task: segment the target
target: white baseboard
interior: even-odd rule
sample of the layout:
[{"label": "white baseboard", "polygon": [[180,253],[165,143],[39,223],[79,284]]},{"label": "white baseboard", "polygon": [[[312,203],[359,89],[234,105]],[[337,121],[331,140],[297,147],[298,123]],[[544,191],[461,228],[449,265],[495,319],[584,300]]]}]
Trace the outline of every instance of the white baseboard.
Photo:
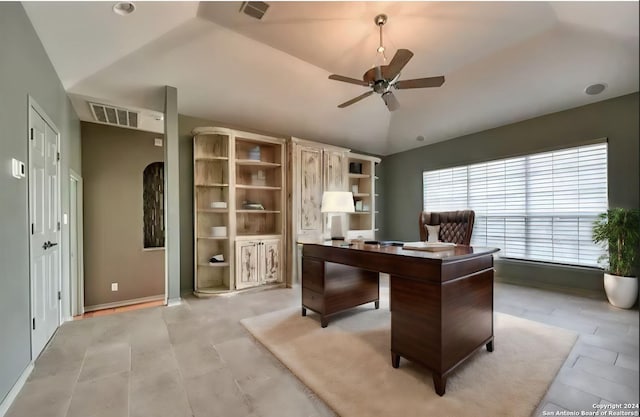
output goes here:
[{"label": "white baseboard", "polygon": [[162,295],[158,295],[127,300],[90,306],[84,306],[84,313],[99,310],[121,307],[136,304],[155,301],[164,301],[165,297],[163,293]]},{"label": "white baseboard", "polygon": [[10,407],[20,391],[23,387],[27,379],[31,373],[34,367],[33,362],[30,362],[26,369],[25,369],[20,377],[16,382],[12,388],[5,397],[0,403],[0,417],[3,417],[7,412]]}]

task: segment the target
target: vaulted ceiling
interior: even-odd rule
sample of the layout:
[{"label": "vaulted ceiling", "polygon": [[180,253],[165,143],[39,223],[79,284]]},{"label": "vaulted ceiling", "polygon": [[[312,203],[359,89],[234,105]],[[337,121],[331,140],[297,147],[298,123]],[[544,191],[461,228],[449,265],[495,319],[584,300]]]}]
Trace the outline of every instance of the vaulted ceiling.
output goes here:
[{"label": "vaulted ceiling", "polygon": [[[273,2],[261,21],[239,12],[242,2],[139,2],[133,15],[114,15],[111,2],[24,2],[24,6],[81,119],[92,120],[85,98],[97,98],[112,104],[162,111],[164,84],[177,87],[179,113],[250,128],[346,146],[363,151],[385,155],[466,134],[638,91],[639,2]],[[331,72],[359,79],[374,62],[379,34],[372,18],[381,12],[390,17],[383,31],[389,57],[399,48],[409,49],[416,54],[402,72],[402,79],[444,75],[447,79],[443,87],[395,91],[401,109],[390,113],[376,94],[343,110],[335,106],[366,91],[365,87],[328,80]],[[598,96],[585,95],[584,88],[592,83],[605,83],[607,89]]]}]

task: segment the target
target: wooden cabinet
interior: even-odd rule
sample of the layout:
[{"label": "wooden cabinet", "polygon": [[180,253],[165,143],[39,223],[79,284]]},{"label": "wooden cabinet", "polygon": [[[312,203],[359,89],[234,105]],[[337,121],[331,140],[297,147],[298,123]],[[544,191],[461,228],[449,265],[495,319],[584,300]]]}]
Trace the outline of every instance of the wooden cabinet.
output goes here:
[{"label": "wooden cabinet", "polygon": [[347,177],[348,149],[295,138],[291,138],[290,153],[293,160],[290,171],[292,196],[291,195],[292,233],[293,241],[306,240],[320,240],[327,236],[329,231],[325,221],[325,217],[321,212],[322,195],[324,191],[347,191]]},{"label": "wooden cabinet", "polygon": [[[262,284],[282,281],[281,267],[282,263],[281,243],[285,235],[286,217],[286,139],[265,136],[236,130],[213,127],[194,128],[194,170],[195,294],[200,296],[220,293]],[[224,261],[216,261],[216,256]]]},{"label": "wooden cabinet", "polygon": [[266,283],[275,282],[281,282],[282,278],[281,246],[281,239],[266,239],[261,242],[261,251],[260,249],[258,258],[260,261],[262,266],[261,271],[261,275],[262,281]]},{"label": "wooden cabinet", "polygon": [[378,213],[376,201],[378,195],[376,192],[376,182],[378,177],[375,175],[376,169],[376,164],[380,163],[380,158],[364,155],[350,153],[348,157],[348,178],[349,186],[348,190],[352,192],[354,199],[355,212],[348,214],[348,224],[347,239],[357,239],[374,240],[377,231],[376,220],[376,216]]},{"label": "wooden cabinet", "polygon": [[290,166],[289,174],[291,195],[290,200],[291,215],[287,246],[288,260],[287,267],[288,275],[297,280],[300,268],[298,242],[317,242],[329,237],[329,228],[326,222],[326,216],[321,213],[322,196],[324,191],[348,191],[348,180],[347,173],[349,149],[296,138],[292,138],[289,144]]},{"label": "wooden cabinet", "polygon": [[337,151],[326,149],[323,152],[323,169],[324,173],[323,182],[323,191],[347,191],[347,179],[345,175],[347,171],[347,162],[348,160],[346,151]]},{"label": "wooden cabinet", "polygon": [[277,282],[281,281],[281,238],[272,238],[261,240],[238,240],[236,243],[236,268],[237,272],[236,289],[242,289],[268,283]]},{"label": "wooden cabinet", "polygon": [[294,185],[295,208],[291,211],[296,220],[296,231],[301,234],[322,232],[322,215],[320,211],[323,191],[322,168],[323,164],[322,159],[323,152],[321,148],[317,148],[305,146],[297,146],[294,150],[296,157],[295,172],[291,174]]},{"label": "wooden cabinet", "polygon": [[259,263],[258,258],[258,243],[254,241],[238,241],[236,244],[236,267],[237,273],[236,288],[239,289],[255,286],[260,284],[260,280],[258,276]]},{"label": "wooden cabinet", "polygon": [[229,229],[230,223],[230,170],[229,166],[230,160],[229,153],[231,137],[230,132],[223,129],[205,128],[194,130],[193,150],[194,154],[194,242],[195,255],[194,260],[194,286],[196,294],[212,294],[230,289],[232,280],[230,262],[231,254]]},{"label": "wooden cabinet", "polygon": [[285,147],[284,140],[248,134],[244,132],[237,132],[235,136],[235,183],[233,189],[235,193],[235,223],[237,236],[268,235],[282,235],[284,231],[285,185]]}]

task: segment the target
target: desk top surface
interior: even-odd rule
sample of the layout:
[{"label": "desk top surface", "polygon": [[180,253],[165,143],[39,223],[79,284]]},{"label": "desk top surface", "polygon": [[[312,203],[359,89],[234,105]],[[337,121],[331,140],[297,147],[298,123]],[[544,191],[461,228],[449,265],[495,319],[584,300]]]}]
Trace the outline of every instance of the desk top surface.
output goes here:
[{"label": "desk top surface", "polygon": [[338,249],[344,250],[396,255],[445,261],[443,262],[452,261],[492,254],[497,252],[501,249],[496,248],[480,247],[476,247],[461,245],[457,245],[450,249],[434,252],[419,250],[411,250],[398,246],[386,246],[378,244],[368,244],[361,242],[351,242],[348,247],[343,241],[327,241],[320,243],[304,243],[305,247],[307,246],[332,247]]}]

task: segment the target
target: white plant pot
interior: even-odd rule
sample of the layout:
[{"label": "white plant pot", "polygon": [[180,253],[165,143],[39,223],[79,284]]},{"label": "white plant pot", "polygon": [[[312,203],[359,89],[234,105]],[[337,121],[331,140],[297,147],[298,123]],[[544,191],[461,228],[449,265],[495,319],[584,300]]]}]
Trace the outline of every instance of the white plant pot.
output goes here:
[{"label": "white plant pot", "polygon": [[604,285],[606,294],[609,301],[615,307],[628,309],[632,307],[635,303],[638,292],[638,279],[634,277],[625,277],[604,273]]}]

